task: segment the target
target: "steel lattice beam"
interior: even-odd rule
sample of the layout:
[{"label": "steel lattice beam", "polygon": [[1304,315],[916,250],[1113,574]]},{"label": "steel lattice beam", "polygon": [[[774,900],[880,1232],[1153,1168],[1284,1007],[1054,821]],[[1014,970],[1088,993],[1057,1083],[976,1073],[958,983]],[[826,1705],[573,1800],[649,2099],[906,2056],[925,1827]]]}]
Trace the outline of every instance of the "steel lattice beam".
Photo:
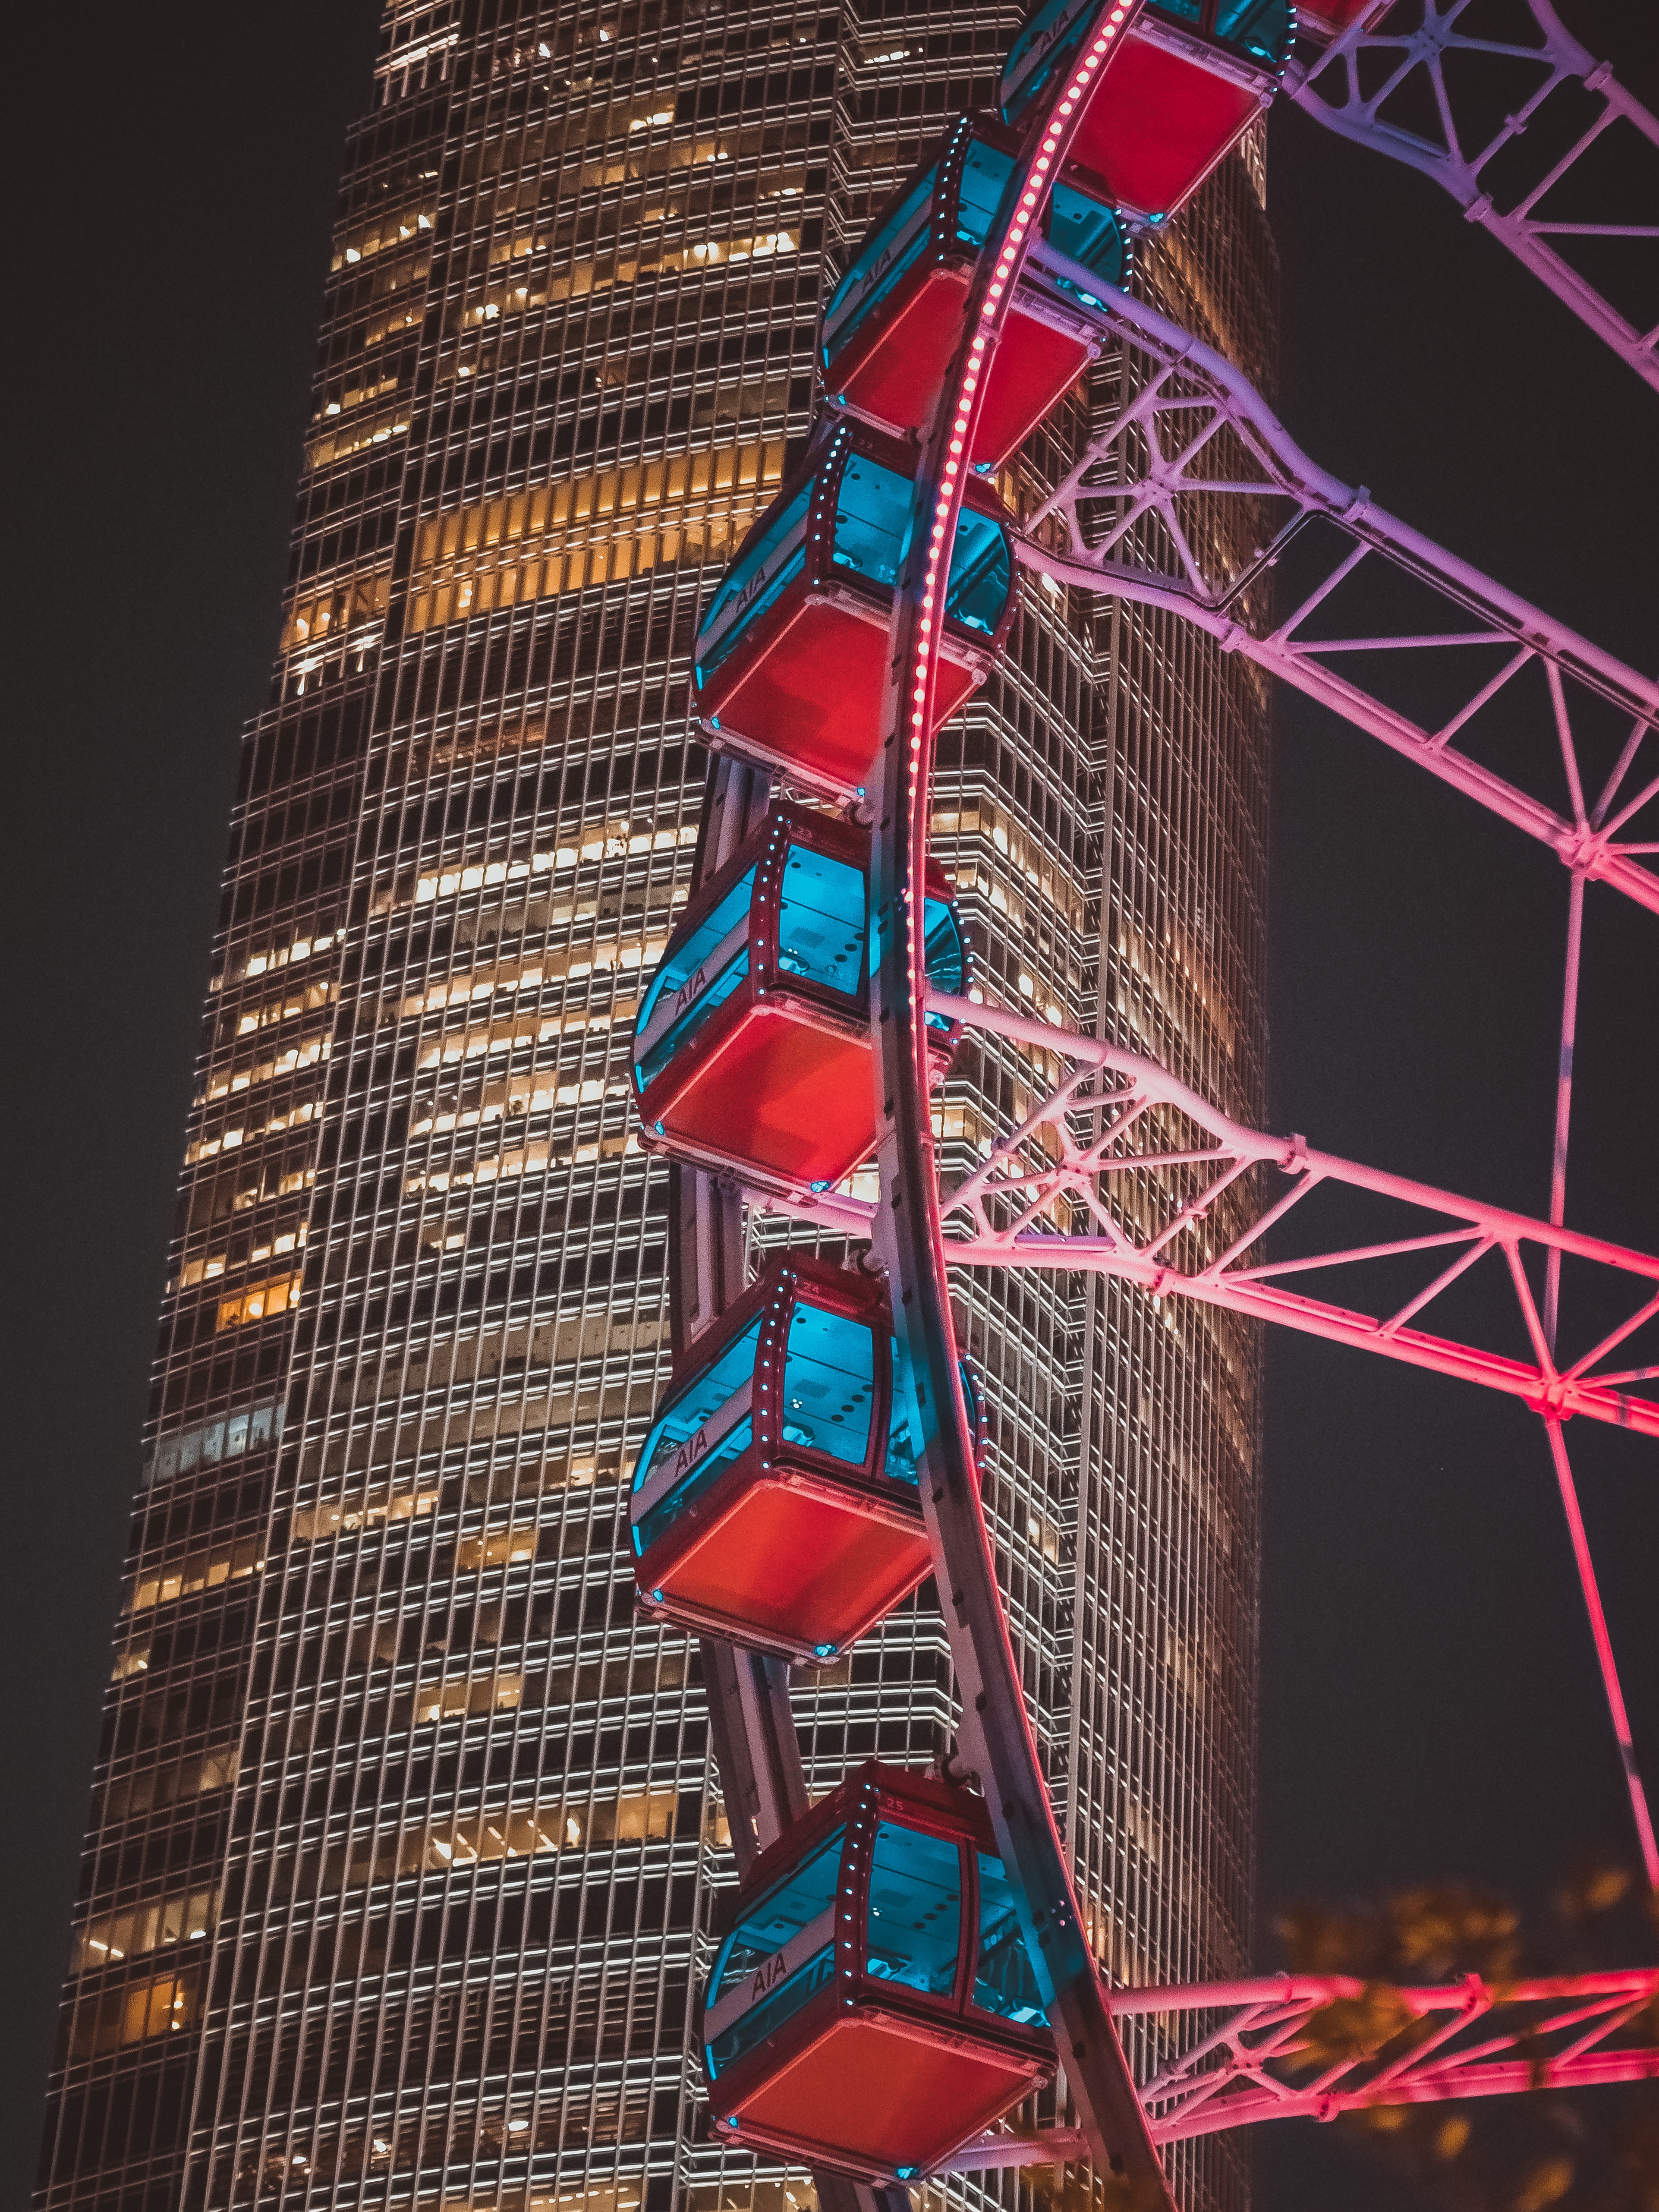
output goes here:
[{"label": "steel lattice beam", "polygon": [[[1499,241],[1650,385],[1659,390],[1659,325],[1640,330],[1561,250],[1565,240],[1659,242],[1659,225],[1583,218],[1560,204],[1577,193],[1602,206],[1593,172],[1606,140],[1620,125],[1645,142],[1659,170],[1659,122],[1564,27],[1549,0],[1525,0],[1537,34],[1531,41],[1485,38],[1460,27],[1471,0],[1425,0],[1405,26],[1389,28],[1395,9],[1372,8],[1307,65],[1291,64],[1284,87],[1299,107],[1332,131],[1415,168],[1450,192],[1466,216]],[[1547,163],[1506,209],[1499,206],[1487,174],[1498,156],[1540,122],[1550,101],[1576,88],[1590,99],[1595,110],[1560,155]],[[1470,111],[1482,82],[1518,65],[1537,70],[1537,82],[1495,131],[1483,127]],[[1387,110],[1423,91],[1439,125],[1437,139],[1408,127]],[[1454,55],[1467,74],[1449,86],[1444,62]]]},{"label": "steel lattice beam", "polygon": [[[1567,2089],[1659,2078],[1652,2009],[1659,1999],[1659,1969],[1638,1969],[1492,1986],[1474,1976],[1444,1986],[1417,1988],[1366,1984],[1349,1977],[1304,1975],[1114,1992],[1114,2015],[1199,2020],[1199,2039],[1140,2088],[1155,2139],[1163,2144],[1260,2121],[1294,2118],[1330,2118],[1365,2107],[1468,2100],[1541,2088]],[[1051,2130],[1025,2138],[993,2132],[951,2160],[952,2172],[1056,2162],[1080,2154],[1073,2130]]]},{"label": "steel lattice beam", "polygon": [[[1091,310],[1102,339],[1127,349],[1127,398],[1115,419],[1028,519],[1019,558],[1062,584],[1172,611],[1543,843],[1577,875],[1606,882],[1658,912],[1659,685],[1389,514],[1308,459],[1238,369],[1145,301],[1115,294]],[[1312,523],[1334,540],[1288,611],[1273,609],[1268,577]],[[1368,608],[1368,586],[1407,580],[1424,590],[1434,611],[1425,625],[1399,634]],[[1455,702],[1431,728],[1419,723],[1386,693],[1427,671]],[[1525,787],[1515,757],[1534,732],[1544,744],[1556,791]],[[1095,280],[1044,246],[1032,255],[1035,275],[1064,276],[1074,289]],[[1242,506],[1238,527],[1206,529],[1204,507]],[[1596,776],[1597,716],[1614,723],[1618,737]],[[1490,740],[1504,774],[1467,749],[1474,737]],[[1230,562],[1224,548],[1240,541],[1257,549],[1242,567]]]},{"label": "steel lattice beam", "polygon": [[[972,1030],[1012,1048],[1032,1101],[1017,1127],[939,1199],[949,1265],[1086,1271],[1130,1281],[1155,1296],[1188,1297],[1500,1390],[1558,1421],[1577,1414],[1659,1437],[1659,1399],[1637,1389],[1659,1377],[1659,1365],[1613,1366],[1615,1355],[1659,1316],[1659,1258],[1313,1149],[1302,1139],[1259,1133],[1223,1114],[1152,1060],[1032,1018],[963,999],[937,996],[931,1002]],[[1400,1234],[1360,1243],[1342,1242],[1273,1261],[1261,1249],[1265,1236],[1322,1188],[1358,1194],[1411,1216]],[[1480,1262],[1503,1271],[1531,1358],[1427,1332],[1421,1323]],[[1557,1358],[1546,1339],[1541,1309],[1544,1267],[1552,1252],[1587,1268],[1600,1298],[1612,1294],[1620,1309],[1574,1359]],[[1381,1263],[1418,1261],[1425,1279],[1405,1297],[1362,1306],[1334,1304],[1292,1286],[1298,1276],[1340,1273],[1359,1297]],[[875,1207],[850,1195],[807,1195],[771,1204],[854,1236],[872,1234]],[[1238,1218],[1218,1245],[1212,1224],[1224,1196]],[[1279,1180],[1277,1191],[1252,1189],[1253,1170]]]}]

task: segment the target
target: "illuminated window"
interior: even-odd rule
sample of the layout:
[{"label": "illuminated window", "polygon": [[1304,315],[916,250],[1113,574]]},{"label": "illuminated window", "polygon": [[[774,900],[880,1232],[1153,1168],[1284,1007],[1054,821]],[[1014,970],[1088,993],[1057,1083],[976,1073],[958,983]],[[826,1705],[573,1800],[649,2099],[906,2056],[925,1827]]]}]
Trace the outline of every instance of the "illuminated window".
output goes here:
[{"label": "illuminated window", "polygon": [[436,1476],[424,1477],[425,1486],[393,1494],[391,1479],[368,1485],[362,1492],[320,1502],[294,1513],[290,1539],[296,1543],[313,1542],[429,1515],[437,1505]]},{"label": "illuminated window", "polygon": [[316,1036],[292,1046],[270,1058],[252,1066],[220,1073],[211,1080],[202,1103],[210,1103],[283,1076],[320,1064],[330,1057],[331,1043],[327,1036]]},{"label": "illuminated window", "polygon": [[472,1572],[534,1559],[539,1531],[538,1524],[533,1523],[486,1531],[456,1545],[457,1572]]},{"label": "illuminated window", "polygon": [[416,631],[491,610],[635,574],[683,559],[698,563],[725,556],[781,482],[786,445],[781,439],[599,472],[428,519],[417,533],[407,627]]},{"label": "illuminated window", "polygon": [[172,1894],[88,1923],[77,1937],[70,1970],[78,1972],[136,1957],[176,1942],[203,1941],[210,1934],[217,1918],[221,1893],[215,1887]]},{"label": "illuminated window", "polygon": [[181,1972],[160,1976],[107,1993],[94,2004],[82,2008],[76,2017],[71,2056],[78,2062],[135,2042],[182,2032],[194,2024],[198,2006],[198,1971],[192,1968]]},{"label": "illuminated window", "polygon": [[452,1719],[516,1710],[523,1701],[524,1677],[520,1674],[501,1674],[446,1680],[425,1686],[416,1691],[394,1719],[394,1726],[424,1726]]},{"label": "illuminated window", "polygon": [[263,1570],[265,1563],[263,1537],[250,1537],[231,1547],[196,1553],[141,1572],[132,1584],[122,1613],[132,1613],[234,1581],[245,1579]]},{"label": "illuminated window", "polygon": [[307,441],[305,450],[305,465],[307,470],[316,470],[349,458],[369,447],[384,445],[408,433],[412,414],[406,397],[366,416],[355,416]]},{"label": "illuminated window", "polygon": [[217,1332],[283,1314],[298,1303],[302,1277],[298,1272],[264,1280],[220,1302],[216,1326]]}]

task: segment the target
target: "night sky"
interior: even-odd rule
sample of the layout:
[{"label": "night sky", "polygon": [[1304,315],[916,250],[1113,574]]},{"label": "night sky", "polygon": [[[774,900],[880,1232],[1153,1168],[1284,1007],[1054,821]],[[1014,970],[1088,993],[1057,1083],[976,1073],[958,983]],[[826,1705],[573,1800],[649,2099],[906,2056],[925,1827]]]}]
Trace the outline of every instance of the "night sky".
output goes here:
[{"label": "night sky", "polygon": [[[276,12],[185,3],[150,16],[110,6],[30,11],[10,106],[13,422],[9,546],[6,1184],[10,1692],[0,1702],[6,2006],[0,2009],[0,2172],[25,2202],[98,1723],[240,726],[268,681],[342,134],[366,87],[376,10],[299,0]],[[1542,1433],[1526,1413],[1470,1389],[1304,1340],[1277,1338],[1268,1347],[1260,1966],[1280,1964],[1270,1922],[1287,1900],[1365,1899],[1413,1882],[1461,1878],[1535,1901],[1576,1853],[1634,1851]],[[1269,199],[1285,264],[1282,417],[1316,460],[1640,668],[1658,659],[1659,401],[1429,185],[1279,110],[1274,118]],[[1334,1151],[1538,1213],[1546,1210],[1566,874],[1538,848],[1316,708],[1281,698],[1273,838],[1272,1124]],[[1649,1250],[1659,1246],[1659,920],[1593,886],[1589,897],[1569,1221]],[[1652,1447],[1580,1422],[1568,1431],[1644,1765],[1659,1796],[1659,1467]],[[1266,2130],[1257,2149],[1261,2211],[1416,2202],[1341,2130]],[[1565,17],[1656,107],[1659,73],[1634,0],[1578,0]]]}]

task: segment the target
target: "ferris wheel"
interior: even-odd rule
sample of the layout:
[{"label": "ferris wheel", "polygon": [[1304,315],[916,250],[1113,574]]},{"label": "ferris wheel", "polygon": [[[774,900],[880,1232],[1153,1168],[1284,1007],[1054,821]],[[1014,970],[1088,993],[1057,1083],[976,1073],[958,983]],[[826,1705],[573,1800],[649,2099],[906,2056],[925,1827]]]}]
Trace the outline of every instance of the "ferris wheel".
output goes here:
[{"label": "ferris wheel", "polygon": [[[703,2073],[715,2130],[731,2143],[810,2163],[827,2207],[934,2175],[1085,2158],[1169,2200],[1160,2146],[1265,2118],[1659,2076],[1659,2051],[1638,2032],[1659,1972],[1405,1990],[1369,2040],[1298,2066],[1310,2021],[1361,1985],[1317,1975],[1146,1990],[1110,1988],[1093,1953],[1033,1740],[981,1504],[981,1393],[951,1322],[952,1271],[1036,1269],[1095,1274],[1322,1337],[1518,1398],[1547,1435],[1648,1881],[1659,1889],[1659,1856],[1564,1435],[1576,1416],[1659,1438],[1659,1260],[1565,1225],[1584,887],[1659,907],[1659,685],[1425,538],[1304,455],[1237,368],[1130,289],[1136,241],[1165,225],[1276,96],[1432,177],[1656,389],[1659,343],[1586,275],[1573,243],[1652,244],[1659,228],[1585,217],[1585,187],[1614,128],[1659,147],[1659,125],[1536,0],[1519,42],[1464,28],[1468,0],[1425,0],[1402,31],[1389,1],[1158,0],[1043,0],[1009,51],[997,113],[961,118],[878,218],[823,313],[823,404],[805,458],[746,538],[704,614],[696,645],[698,713],[712,755],[692,895],[639,1006],[632,1065],[644,1140],[670,1161],[674,1374],[633,1472],[630,1523],[641,1607],[697,1633],[741,1887],[702,2002]],[[1061,586],[1164,610],[1325,705],[1557,856],[1571,885],[1549,1215],[1528,1218],[1243,1125],[1154,1062],[972,988],[951,887],[928,853],[933,737],[1003,650],[1022,566]],[[933,1575],[962,1702],[957,1747],[943,1775],[866,1765],[810,1806],[787,1692],[791,1671],[833,1662]],[[971,1036],[1018,1060],[1029,1103],[963,1176],[941,1180],[933,1103],[958,1044]],[[1121,361],[1120,404],[1042,501],[1017,518],[997,491],[997,473],[1096,358]],[[1469,732],[1496,701],[1545,717],[1569,800],[1476,756]],[[1363,1245],[1304,1238],[1291,1258],[1267,1237],[1336,1191],[1391,1209],[1397,1232]],[[1435,656],[1476,673],[1433,729],[1389,704],[1388,664]],[[746,1209],[821,1232],[865,1255],[846,1265],[786,1246],[749,1280]],[[1451,1292],[1477,1269],[1504,1283],[1518,1336],[1463,1340]],[[1117,2023],[1151,2014],[1195,2023],[1187,2046],[1145,2081],[1133,2079]],[[1506,154],[1567,94],[1583,113],[1528,182],[1500,191]],[[1493,131],[1459,106],[1482,67],[1521,64],[1532,88]],[[1437,611],[1410,635],[1379,635],[1363,603],[1406,576]],[[998,2123],[1060,2069],[1068,2123],[1018,2140]],[[1271,586],[1291,541],[1322,549],[1287,610]],[[1426,88],[1435,132],[1402,126],[1389,104],[1407,80]],[[1372,1294],[1379,1258],[1416,1270],[1409,1296]],[[1623,734],[1609,766],[1583,733],[1611,708]],[[1249,520],[1236,532],[1200,526],[1230,503]]]}]

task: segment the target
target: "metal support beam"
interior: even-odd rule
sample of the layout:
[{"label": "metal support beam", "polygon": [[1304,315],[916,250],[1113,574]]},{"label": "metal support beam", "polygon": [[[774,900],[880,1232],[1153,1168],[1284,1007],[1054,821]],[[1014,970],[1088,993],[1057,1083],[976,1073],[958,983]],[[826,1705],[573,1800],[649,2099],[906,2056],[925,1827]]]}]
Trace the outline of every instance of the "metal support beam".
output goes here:
[{"label": "metal support beam", "polygon": [[[1302,110],[1338,135],[1373,149],[1433,179],[1454,198],[1468,219],[1496,239],[1650,386],[1659,391],[1659,325],[1639,329],[1564,251],[1571,240],[1654,249],[1659,224],[1624,222],[1597,187],[1596,167],[1611,132],[1644,142],[1659,177],[1659,121],[1567,32],[1548,0],[1525,0],[1536,32],[1532,40],[1504,39],[1460,27],[1471,0],[1425,0],[1396,28],[1389,27],[1395,10],[1371,9],[1308,64],[1291,63],[1284,89]],[[1532,178],[1502,207],[1489,173],[1495,161],[1541,120],[1551,100],[1576,92],[1591,106],[1562,151],[1531,165]],[[1516,67],[1535,70],[1535,82],[1494,131],[1480,119],[1492,110],[1492,94],[1510,101]],[[1432,138],[1388,112],[1391,103],[1415,94],[1415,112],[1433,112],[1440,135]],[[1606,220],[1585,220],[1585,194]],[[1449,83],[1447,57],[1456,57]]]},{"label": "metal support beam", "polygon": [[[1126,392],[1116,417],[1027,519],[1018,558],[1060,584],[1175,612],[1550,848],[1576,876],[1604,882],[1659,913],[1659,685],[1376,506],[1366,489],[1347,486],[1308,459],[1238,369],[1145,301],[1115,293],[1088,312],[1103,339],[1124,349]],[[1532,790],[1458,746],[1477,737],[1506,763],[1526,760],[1534,728],[1564,769],[1570,808],[1564,814],[1547,775],[1534,769]],[[1418,723],[1388,696],[1402,676],[1414,682],[1428,668],[1455,702],[1432,729]],[[1266,586],[1295,545],[1317,573],[1285,612]],[[1036,281],[1065,276],[1075,292],[1099,281],[1043,246],[1031,255]],[[1395,631],[1400,579],[1421,588],[1435,611],[1422,628]],[[1598,779],[1593,723],[1609,708],[1626,737]],[[1245,505],[1236,530],[1206,529],[1200,509]],[[1241,538],[1257,549],[1247,564],[1233,567],[1224,549]],[[1372,581],[1392,595],[1370,612]]]}]

